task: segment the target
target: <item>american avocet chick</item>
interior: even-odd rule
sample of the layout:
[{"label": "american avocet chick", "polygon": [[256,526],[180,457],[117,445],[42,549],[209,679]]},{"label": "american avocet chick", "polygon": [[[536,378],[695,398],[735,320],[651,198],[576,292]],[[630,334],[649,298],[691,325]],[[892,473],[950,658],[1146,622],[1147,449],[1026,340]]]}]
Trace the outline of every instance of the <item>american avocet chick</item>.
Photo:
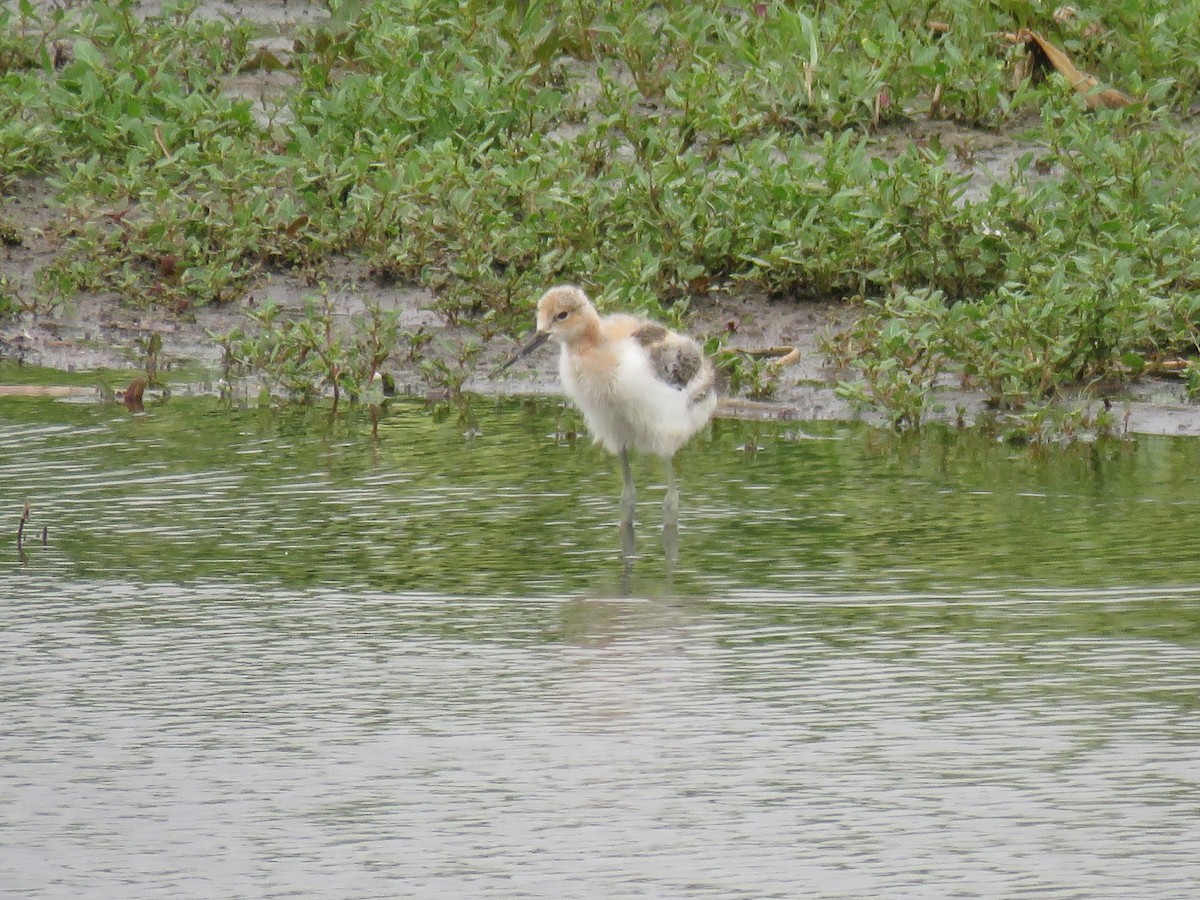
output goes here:
[{"label": "american avocet chick", "polygon": [[665,526],[677,525],[678,495],[672,458],[676,451],[709,422],[717,403],[714,367],[694,340],[648,320],[621,313],[601,318],[583,290],[569,285],[548,289],[537,304],[536,331],[519,352],[502,367],[506,369],[553,338],[561,345],[559,372],[564,390],[579,408],[595,441],[620,458],[623,480],[621,511],[623,524],[632,525],[636,495],[629,457],[630,450],[658,455],[663,461],[669,483],[663,506]]}]

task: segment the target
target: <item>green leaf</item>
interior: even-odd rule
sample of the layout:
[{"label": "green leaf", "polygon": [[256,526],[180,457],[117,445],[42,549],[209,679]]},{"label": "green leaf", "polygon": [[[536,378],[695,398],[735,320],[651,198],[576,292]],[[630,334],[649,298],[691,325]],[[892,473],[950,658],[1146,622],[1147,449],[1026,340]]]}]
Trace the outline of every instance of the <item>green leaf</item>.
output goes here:
[{"label": "green leaf", "polygon": [[75,43],[73,48],[75,60],[90,69],[102,69],[106,68],[104,57],[91,41],[86,38],[79,38]]}]

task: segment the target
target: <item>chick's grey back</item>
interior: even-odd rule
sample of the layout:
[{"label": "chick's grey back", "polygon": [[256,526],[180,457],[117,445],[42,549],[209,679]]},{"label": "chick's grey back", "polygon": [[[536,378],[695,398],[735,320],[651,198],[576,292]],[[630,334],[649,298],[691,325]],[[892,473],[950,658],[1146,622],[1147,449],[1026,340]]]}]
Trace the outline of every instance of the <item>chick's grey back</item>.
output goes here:
[{"label": "chick's grey back", "polygon": [[646,349],[656,376],[673,387],[687,392],[692,403],[702,400],[715,390],[715,376],[712,365],[698,344],[691,338],[672,332],[657,323],[646,323],[633,333],[633,338]]}]

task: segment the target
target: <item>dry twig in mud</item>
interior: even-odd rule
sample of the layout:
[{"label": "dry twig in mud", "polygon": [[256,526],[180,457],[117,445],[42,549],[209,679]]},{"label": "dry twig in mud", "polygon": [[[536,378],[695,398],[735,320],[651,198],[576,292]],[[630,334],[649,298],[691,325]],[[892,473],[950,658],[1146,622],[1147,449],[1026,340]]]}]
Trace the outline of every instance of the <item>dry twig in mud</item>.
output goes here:
[{"label": "dry twig in mud", "polygon": [[778,346],[765,348],[740,351],[746,356],[751,358],[768,360],[768,365],[775,369],[780,369],[794,364],[800,360],[800,348],[789,346]]},{"label": "dry twig in mud", "polygon": [[784,366],[796,362],[800,356],[798,348],[790,346],[777,346],[765,348],[740,351],[747,356],[757,359],[770,359],[773,364]]},{"label": "dry twig in mud", "polygon": [[799,348],[792,347],[789,351],[779,358],[772,360],[772,365],[776,367],[781,368],[794,364],[800,360],[800,353]]},{"label": "dry twig in mud", "polygon": [[1025,64],[1021,65],[1014,74],[1014,81],[1020,81],[1032,76],[1035,71],[1043,71],[1052,68],[1060,73],[1074,90],[1081,94],[1091,110],[1102,106],[1112,108],[1127,106],[1135,101],[1120,91],[1110,88],[1099,89],[1100,83],[1096,77],[1080,70],[1073,64],[1066,52],[1034,31],[1023,28],[1014,33],[1006,33],[1002,37],[1011,43],[1025,45],[1031,52]]},{"label": "dry twig in mud", "polygon": [[81,392],[70,387],[57,385],[0,385],[0,397],[26,397],[55,398],[68,397]]},{"label": "dry twig in mud", "polygon": [[1142,371],[1145,375],[1161,377],[1186,377],[1192,364],[1189,360],[1182,358],[1167,358],[1148,361]]}]

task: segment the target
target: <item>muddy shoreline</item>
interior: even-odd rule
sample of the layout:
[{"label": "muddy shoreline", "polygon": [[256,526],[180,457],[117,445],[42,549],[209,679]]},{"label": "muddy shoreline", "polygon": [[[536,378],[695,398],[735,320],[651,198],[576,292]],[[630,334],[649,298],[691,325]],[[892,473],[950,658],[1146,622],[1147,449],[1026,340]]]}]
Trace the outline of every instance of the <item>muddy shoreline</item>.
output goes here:
[{"label": "muddy shoreline", "polygon": [[[113,294],[79,294],[52,309],[22,313],[0,324],[0,359],[71,373],[99,370],[137,370],[144,366],[144,341],[157,333],[164,344],[158,360],[161,377],[189,393],[216,391],[221,374],[221,349],[215,337],[247,324],[247,312],[269,301],[298,314],[315,289],[295,272],[266,272],[241,301],[208,306],[177,315],[158,307],[136,304]],[[770,400],[726,396],[720,415],[770,420],[859,420],[882,423],[875,413],[858,411],[834,393],[839,374],[820,351],[822,338],[850,327],[858,311],[847,302],[775,300],[763,295],[716,293],[693,301],[688,313],[689,331],[702,340],[719,334],[726,348],[751,351],[782,347],[798,349],[799,360],[776,371]],[[479,339],[469,327],[449,327],[433,309],[434,297],[426,290],[409,286],[381,286],[364,260],[340,256],[326,261],[323,279],[338,298],[339,313],[348,319],[370,304],[398,312],[402,329],[411,332],[422,330],[434,336],[424,353]],[[5,218],[23,230],[21,243],[0,247],[0,275],[20,292],[31,296],[35,273],[55,255],[49,226],[58,214],[48,187],[36,179],[25,179],[11,195]],[[1186,402],[1181,381],[1148,377],[1107,398],[1120,429],[1135,434],[1200,436],[1200,406]],[[523,368],[497,376],[496,369],[515,347],[515,338],[495,338],[484,346],[463,389],[487,396],[556,396],[555,354],[545,351]],[[983,393],[959,390],[948,384],[938,392],[929,418],[968,425],[989,414]],[[416,361],[404,362],[400,351],[388,366],[400,394],[437,397],[442,389],[427,379]],[[1103,410],[1103,397],[1080,394],[1063,402]],[[91,389],[97,399],[105,392]]]},{"label": "muddy shoreline", "polygon": [[[265,272],[243,298],[230,304],[200,307],[182,314],[108,294],[79,294],[51,309],[24,312],[0,323],[0,360],[74,373],[96,370],[135,370],[144,367],[144,342],[156,333],[164,344],[158,360],[161,377],[191,392],[215,391],[221,374],[221,349],[215,337],[248,324],[247,312],[269,301],[297,314],[318,290],[293,271]],[[688,311],[688,330],[702,340],[718,335],[728,349],[752,351],[783,347],[797,349],[799,359],[774,373],[774,391],[768,401],[726,396],[719,414],[760,419],[883,421],[875,413],[858,411],[834,393],[837,379],[848,374],[835,371],[821,351],[821,340],[852,325],[858,309],[850,302],[775,300],[764,295],[716,292],[692,301]],[[433,309],[435,298],[426,290],[407,285],[381,286],[364,258],[340,257],[325,260],[322,280],[338,297],[339,313],[348,320],[371,304],[398,312],[401,329],[434,335],[422,353],[435,354],[480,337],[468,327],[447,325]],[[36,272],[55,257],[53,224],[59,214],[49,187],[37,178],[26,178],[10,192],[4,218],[20,232],[20,242],[0,245],[0,274],[21,296],[33,296]],[[1180,380],[1144,378],[1107,397],[1119,430],[1137,434],[1200,436],[1200,405],[1188,403]],[[522,368],[497,376],[496,369],[515,347],[515,339],[499,337],[485,344],[463,389],[483,395],[528,396],[557,394],[554,353],[546,351]],[[949,383],[938,391],[929,418],[967,426],[990,413],[981,392],[959,390]],[[418,363],[399,350],[388,367],[401,394],[436,397],[444,389],[428,380]],[[1105,398],[1083,392],[1062,402],[1102,410]],[[997,152],[997,161],[1007,158],[1011,151]]]},{"label": "muddy shoreline", "polygon": [[[72,373],[94,370],[136,370],[144,366],[144,342],[155,333],[163,339],[158,365],[162,378],[183,393],[217,392],[221,371],[221,348],[213,337],[247,323],[246,312],[269,300],[297,312],[314,289],[289,272],[266,276],[241,302],[201,308],[180,317],[158,308],[136,308],[111,295],[80,295],[45,316],[23,314],[0,326],[0,359]],[[797,349],[799,359],[774,371],[774,393],[767,401],[726,395],[720,415],[767,420],[858,420],[880,423],[878,415],[858,411],[834,393],[838,378],[847,376],[834,370],[820,350],[822,338],[849,327],[857,314],[853,304],[822,301],[777,301],[761,295],[716,295],[696,300],[689,311],[689,331],[701,339],[720,334],[726,347],[750,351],[784,347]],[[370,303],[398,311],[403,329],[424,329],[451,346],[478,337],[468,328],[446,326],[432,309],[433,297],[426,291],[409,287],[381,287],[370,275],[364,262],[344,258],[329,262],[329,283],[336,286],[340,313],[348,319]],[[1135,434],[1200,436],[1200,406],[1185,402],[1181,381],[1142,378],[1107,399],[1119,429]],[[463,389],[486,396],[552,396],[558,394],[555,353],[543,351],[521,368],[497,375],[495,371],[516,345],[514,338],[496,338],[484,346]],[[929,418],[967,426],[989,413],[982,392],[958,390],[948,385],[938,391]],[[387,367],[402,395],[437,397],[440,388],[427,380],[416,362],[395,361]],[[36,269],[37,247],[8,247],[0,256],[0,272],[28,279]],[[1103,410],[1104,398],[1081,393],[1062,402]],[[73,391],[74,398],[103,395],[97,387]]]}]

